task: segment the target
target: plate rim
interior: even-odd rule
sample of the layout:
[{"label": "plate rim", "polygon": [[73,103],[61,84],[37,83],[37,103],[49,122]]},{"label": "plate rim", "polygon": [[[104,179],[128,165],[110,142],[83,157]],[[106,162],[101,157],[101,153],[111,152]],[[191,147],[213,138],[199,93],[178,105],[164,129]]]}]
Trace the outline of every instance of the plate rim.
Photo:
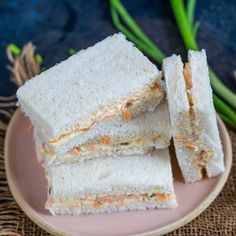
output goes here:
[{"label": "plate rim", "polygon": [[[174,222],[162,227],[158,229],[151,230],[143,233],[135,234],[134,235],[138,236],[161,235],[166,234],[175,230],[187,224],[200,215],[215,199],[219,194],[223,188],[228,178],[232,165],[232,146],[230,137],[225,125],[219,116],[217,114],[217,119],[220,130],[224,140],[225,140],[225,144],[224,148],[228,155],[225,158],[225,171],[221,175],[218,182],[214,188],[206,198],[196,207],[189,213],[183,217]],[[58,228],[45,223],[45,222],[40,219],[29,206],[27,202],[22,198],[16,189],[15,183],[11,180],[13,179],[10,169],[9,162],[9,149],[10,137],[12,132],[12,128],[16,122],[19,115],[22,114],[20,110],[16,109],[8,125],[5,137],[4,146],[4,159],[5,171],[9,188],[15,200],[20,207],[31,220],[44,230],[54,235],[67,236],[72,236],[73,234],[69,233]]]}]

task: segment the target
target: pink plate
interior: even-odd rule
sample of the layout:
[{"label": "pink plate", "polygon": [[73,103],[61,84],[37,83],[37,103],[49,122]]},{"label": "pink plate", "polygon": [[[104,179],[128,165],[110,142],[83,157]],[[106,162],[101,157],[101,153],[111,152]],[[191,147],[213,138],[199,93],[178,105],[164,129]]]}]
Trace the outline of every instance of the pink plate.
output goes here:
[{"label": "pink plate", "polygon": [[230,139],[226,129],[222,121],[218,119],[219,126],[225,155],[225,163],[226,169],[224,173],[216,178],[204,180],[194,184],[184,184],[175,160],[173,162],[175,191],[179,205],[176,209],[170,210],[159,210],[161,209],[98,215],[70,216],[51,216],[48,211],[44,209],[47,194],[46,189],[46,182],[43,169],[37,161],[34,150],[34,143],[32,137],[32,133],[29,129],[30,123],[19,111],[16,111],[9,125],[6,137],[5,146],[5,162],[8,181],[11,191],[17,202],[23,210],[34,222],[47,231],[55,235],[103,235],[118,235],[143,234],[147,235],[153,233],[156,235],[164,234],[180,227],[197,217],[203,210],[207,208],[220,192],[228,176],[232,162],[232,152]]}]

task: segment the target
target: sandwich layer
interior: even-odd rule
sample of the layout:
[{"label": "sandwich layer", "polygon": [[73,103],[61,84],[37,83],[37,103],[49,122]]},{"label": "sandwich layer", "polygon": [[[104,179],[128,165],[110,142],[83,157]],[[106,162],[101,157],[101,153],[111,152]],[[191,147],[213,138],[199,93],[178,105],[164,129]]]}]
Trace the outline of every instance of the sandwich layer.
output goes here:
[{"label": "sandwich layer", "polygon": [[48,178],[49,192],[48,201],[46,205],[47,209],[56,214],[60,211],[70,213],[67,211],[74,209],[74,214],[81,213],[104,212],[110,208],[111,211],[116,210],[126,210],[139,205],[136,209],[140,209],[142,206],[144,210],[148,205],[150,208],[159,207],[175,207],[177,203],[175,197],[169,154],[167,149],[154,151],[150,156],[124,156],[108,157],[101,159],[99,158],[82,162],[65,163],[59,166],[49,165],[46,161],[45,166]]},{"label": "sandwich layer", "polygon": [[205,51],[203,50],[200,52],[189,51],[188,56],[189,62],[184,69],[180,56],[173,56],[165,59],[163,63],[163,68],[165,76],[170,116],[171,125],[173,129],[174,137],[174,142],[177,158],[183,175],[186,182],[194,182],[203,178],[205,171],[208,177],[216,176],[224,170],[224,164],[222,147],[217,126],[215,110],[214,109],[211,90]]},{"label": "sandwich layer", "polygon": [[[157,106],[162,100],[164,96],[164,91],[162,87],[164,85],[162,80],[161,86],[153,85],[154,87],[149,88],[139,94],[139,99],[135,99],[133,98],[128,101],[121,109],[119,107],[111,111],[102,111],[91,119],[90,124],[89,122],[83,127],[79,127],[70,132],[63,134],[56,138],[52,139],[48,135],[44,130],[39,127],[37,128],[40,132],[45,142],[48,142],[48,146],[57,146],[69,142],[75,138],[79,137],[82,139],[88,132],[101,123],[115,119],[117,121],[122,122],[126,122],[131,120],[138,115],[145,112],[153,112]],[[117,116],[120,111],[121,114]],[[37,125],[34,126],[37,127]]]},{"label": "sandwich layer", "polygon": [[65,162],[75,162],[73,161],[81,162],[86,160],[90,160],[96,158],[101,158],[113,156],[120,156],[141,155],[151,153],[154,148],[161,149],[165,148],[169,145],[170,141],[159,137],[155,138],[145,138],[142,140],[133,141],[128,143],[121,143],[116,145],[100,144],[102,143],[97,144],[95,143],[85,144],[79,147],[80,148],[75,148],[71,151],[65,154],[60,155],[56,155],[52,153],[46,153],[43,151],[38,153],[38,156],[41,156],[41,162],[46,158],[51,164],[55,165],[59,165]]},{"label": "sandwich layer", "polygon": [[124,35],[120,34],[116,34],[109,37],[93,46],[81,51],[30,80],[17,90],[17,96],[22,110],[31,120],[34,125],[38,127],[49,140],[54,141],[67,135],[74,131],[85,132],[98,123],[104,120],[118,117],[127,120],[156,106],[163,96],[164,92],[160,84],[161,72],[131,43],[125,39]]},{"label": "sandwich layer", "polygon": [[78,154],[78,150],[82,151],[91,149],[95,152],[101,150],[103,150],[122,149],[129,147],[138,147],[139,144],[146,148],[148,147],[165,148],[169,146],[172,133],[170,126],[168,107],[165,99],[156,109],[154,112],[145,113],[128,122],[125,122],[121,120],[110,120],[102,122],[95,127],[89,130],[82,135],[75,132],[67,138],[60,142],[50,143],[45,142],[44,136],[38,130],[38,135],[41,140],[42,145],[45,155],[55,153],[54,156],[59,158],[70,151],[70,153],[74,153]]},{"label": "sandwich layer", "polygon": [[55,201],[48,200],[44,208],[49,209],[52,215],[78,215],[82,214],[103,213],[108,213],[121,211],[136,210],[141,210],[159,208],[173,208],[177,206],[176,199],[172,194],[167,194],[155,193],[149,197],[148,194],[134,195],[124,195],[116,196],[102,197],[94,199],[90,199],[68,200],[64,200],[60,201],[54,200]]}]

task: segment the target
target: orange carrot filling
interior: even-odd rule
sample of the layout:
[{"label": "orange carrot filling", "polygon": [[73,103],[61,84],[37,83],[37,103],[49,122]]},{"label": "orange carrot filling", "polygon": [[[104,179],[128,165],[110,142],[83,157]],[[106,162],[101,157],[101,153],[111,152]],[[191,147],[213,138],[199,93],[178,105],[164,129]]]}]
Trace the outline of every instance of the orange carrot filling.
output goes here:
[{"label": "orange carrot filling", "polygon": [[205,149],[204,149],[199,153],[201,154],[196,155],[196,157],[194,161],[194,162],[196,166],[203,175],[204,170],[206,166],[206,164],[208,160],[209,155],[209,151]]},{"label": "orange carrot filling", "polygon": [[150,86],[151,91],[154,91],[162,89],[161,88],[160,84],[155,83],[154,85]]},{"label": "orange carrot filling", "polygon": [[108,145],[112,144],[112,142],[109,136],[105,135],[100,138],[101,142],[105,143],[103,144],[108,144]]},{"label": "orange carrot filling", "polygon": [[122,118],[126,121],[130,121],[132,118],[132,116],[130,112],[126,109],[125,108],[122,112]]},{"label": "orange carrot filling", "polygon": [[190,116],[193,120],[194,114],[195,116],[194,112],[193,105],[194,107],[192,93],[191,94],[192,85],[192,79],[191,74],[190,65],[189,63],[185,63],[185,65],[183,69],[183,73],[185,81],[186,88],[187,92],[187,96],[189,104],[189,110]]},{"label": "orange carrot filling", "polygon": [[[194,106],[193,99],[191,91],[192,87],[192,80],[190,64],[189,63],[185,63],[185,65],[183,69],[183,73],[185,81],[186,88],[187,92],[187,96],[189,104],[189,112],[191,121],[193,121],[195,118]],[[185,147],[186,146],[189,149],[195,150],[199,150],[200,148],[200,154],[196,154],[196,156],[194,162],[196,166],[197,170],[198,168],[203,175],[203,173],[207,163],[209,156],[209,151],[205,148],[207,147],[200,147],[199,145],[191,143],[186,143]]]},{"label": "orange carrot filling", "polygon": [[185,63],[185,65],[183,69],[183,73],[184,75],[186,88],[187,90],[191,90],[192,86],[192,81],[190,69],[190,65],[189,63]]},{"label": "orange carrot filling", "polygon": [[95,208],[98,209],[104,206],[105,205],[113,204],[117,204],[120,206],[118,207],[123,207],[130,201],[165,201],[171,199],[174,195],[170,193],[156,193],[148,197],[148,194],[134,195],[135,194],[128,195],[112,196],[108,196],[102,197],[95,199],[88,199],[88,198],[77,200],[69,201],[71,200],[62,201],[64,200],[53,200],[50,198],[46,201],[45,208],[48,209],[53,204],[63,205],[67,205],[71,207],[77,207],[81,206],[81,204],[85,203],[86,205],[90,205]]}]

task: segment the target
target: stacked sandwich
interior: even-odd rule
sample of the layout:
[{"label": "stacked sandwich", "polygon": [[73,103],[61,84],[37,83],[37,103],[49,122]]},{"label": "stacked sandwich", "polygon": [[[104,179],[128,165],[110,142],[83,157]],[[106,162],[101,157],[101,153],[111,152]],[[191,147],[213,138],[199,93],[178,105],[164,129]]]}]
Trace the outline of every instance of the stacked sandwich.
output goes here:
[{"label": "stacked sandwich", "polygon": [[[38,159],[43,163],[48,183],[48,199],[45,206],[53,214],[69,214],[98,213],[129,210],[161,208],[172,208],[177,206],[174,190],[170,159],[168,147],[173,136],[178,161],[186,182],[193,182],[202,179],[204,170],[209,177],[217,175],[224,170],[223,156],[210,89],[205,52],[190,52],[189,56],[190,60],[189,64],[183,69],[181,58],[175,55],[164,60],[163,67],[166,83],[166,87],[161,79],[162,74],[140,51],[121,34],[115,34],[87,49],[83,50],[25,83],[16,93],[22,110],[30,119],[34,127],[34,135]],[[209,101],[203,104],[199,102],[199,87]],[[168,104],[164,97],[166,89]]]},{"label": "stacked sandwich", "polygon": [[[48,200],[45,207],[55,214],[74,214],[98,212],[104,212],[176,206],[169,154],[167,148],[171,138],[167,102],[163,101],[164,91],[161,81],[161,72],[136,48],[121,34],[116,34],[89,48],[80,52],[29,81],[17,91],[17,95],[21,108],[33,123],[38,157],[43,161],[48,182]],[[164,150],[153,151],[154,147]]]}]

